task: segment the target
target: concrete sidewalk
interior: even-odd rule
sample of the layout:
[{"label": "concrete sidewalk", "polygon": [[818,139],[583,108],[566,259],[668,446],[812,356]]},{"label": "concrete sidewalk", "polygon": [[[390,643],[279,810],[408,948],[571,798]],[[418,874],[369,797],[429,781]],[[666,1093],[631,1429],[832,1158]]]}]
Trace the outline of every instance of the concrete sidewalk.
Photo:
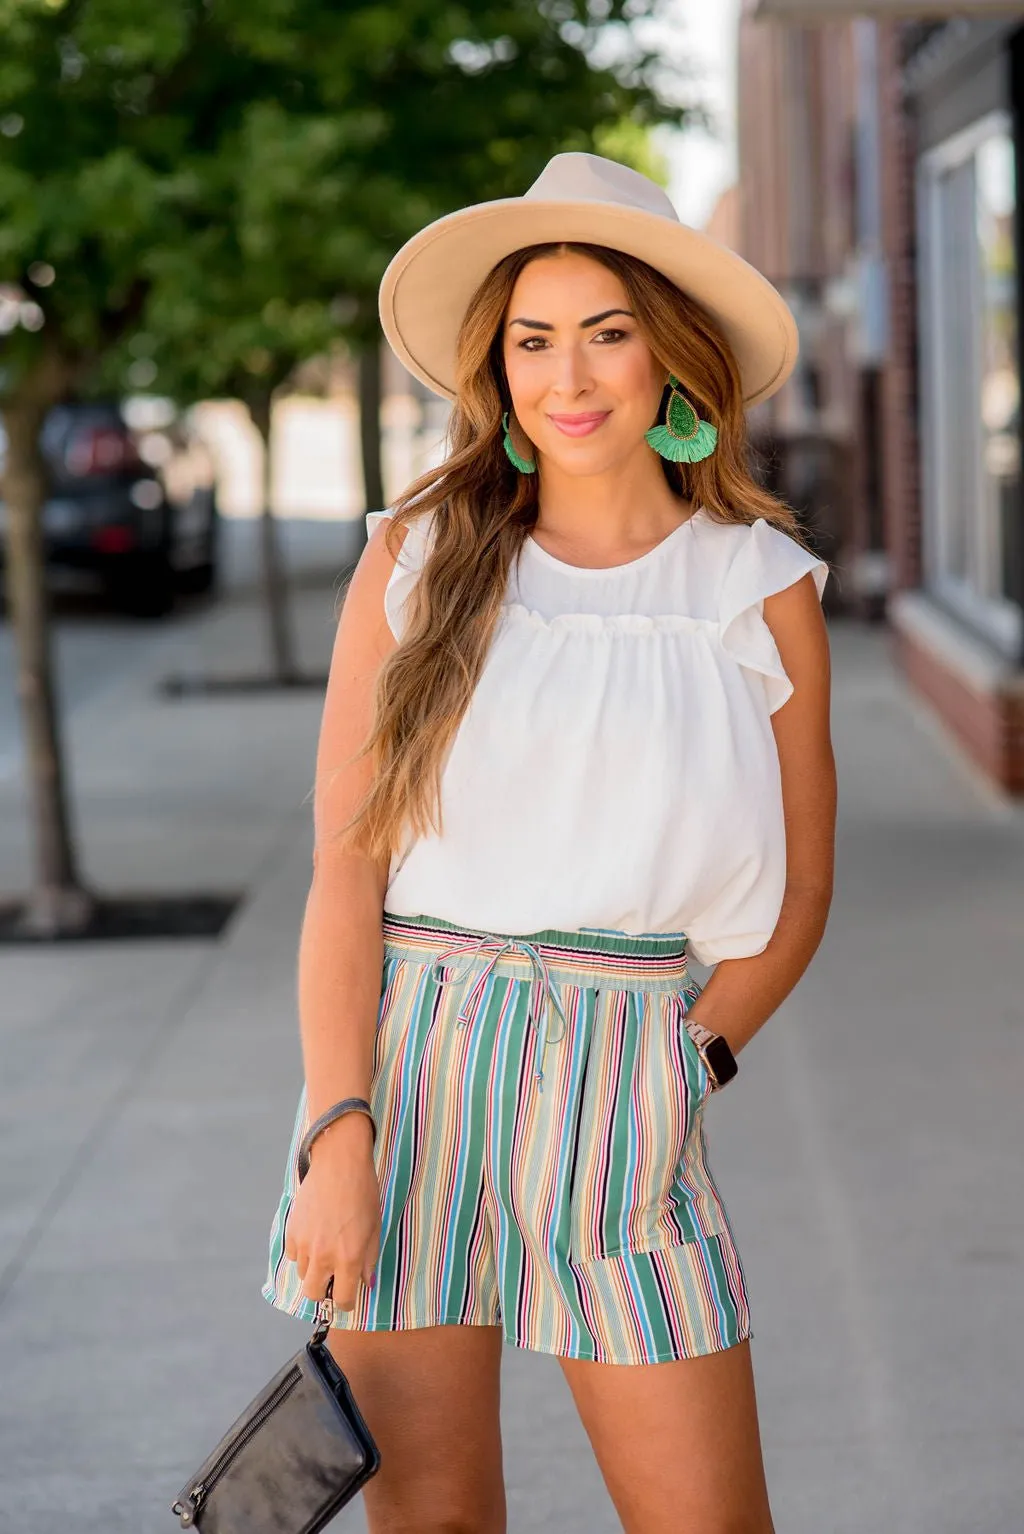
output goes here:
[{"label": "concrete sidewalk", "polygon": [[[245,889],[246,901],[220,943],[130,944],[0,952],[0,1534],[154,1534],[176,1527],[168,1505],[186,1475],[304,1333],[261,1300],[266,1244],[300,1079],[293,964],[310,864],[309,791],[320,702],[316,694],[162,703],[152,681],[183,660],[237,669],[260,643],[258,610],[243,594],[191,619],[75,712],[70,736],[87,874],[105,888]],[[1024,914],[1024,814],[988,795],[893,679],[880,634],[834,627],[836,741],[842,794],[837,893],[827,937],[806,978],[745,1053],[740,1077],[709,1112],[710,1154],[737,1233],[751,1289],[762,1430],[778,1534],[1004,1534],[1020,1520],[1016,1453],[1024,1426],[1020,1170],[1024,1019],[1019,970]],[[618,1527],[555,1360],[505,1349],[502,1410],[511,1533],[609,1534]],[[306,663],[325,666],[333,633],[333,590],[307,583],[296,602]],[[18,783],[0,784],[3,884],[16,889],[26,868]],[[337,1527],[366,1528],[358,1503]]]}]

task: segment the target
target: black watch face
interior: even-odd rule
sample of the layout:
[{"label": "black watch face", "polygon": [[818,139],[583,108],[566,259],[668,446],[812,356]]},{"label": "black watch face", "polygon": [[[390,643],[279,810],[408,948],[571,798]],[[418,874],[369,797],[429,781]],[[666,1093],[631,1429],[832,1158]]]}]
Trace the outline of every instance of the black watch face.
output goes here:
[{"label": "black watch face", "polygon": [[717,1081],[721,1085],[730,1080],[737,1074],[738,1065],[726,1040],[719,1036],[712,1040],[705,1046],[704,1053]]}]

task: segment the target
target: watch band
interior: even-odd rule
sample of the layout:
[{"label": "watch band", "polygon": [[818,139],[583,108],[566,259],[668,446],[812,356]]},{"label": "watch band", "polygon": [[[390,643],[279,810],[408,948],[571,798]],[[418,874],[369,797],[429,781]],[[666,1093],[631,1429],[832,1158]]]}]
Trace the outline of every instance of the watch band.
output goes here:
[{"label": "watch band", "polygon": [[[707,1071],[711,1091],[719,1090],[737,1074],[738,1067],[727,1041],[724,1037],[706,1028],[694,1019],[684,1019],[687,1030]],[[714,1048],[713,1053],[719,1056],[720,1068],[716,1070],[709,1057],[709,1048],[712,1044]]]},{"label": "watch band", "polygon": [[718,1037],[713,1031],[703,1027],[698,1021],[687,1018],[685,1024],[688,1031],[695,1044],[699,1049],[713,1038]]}]

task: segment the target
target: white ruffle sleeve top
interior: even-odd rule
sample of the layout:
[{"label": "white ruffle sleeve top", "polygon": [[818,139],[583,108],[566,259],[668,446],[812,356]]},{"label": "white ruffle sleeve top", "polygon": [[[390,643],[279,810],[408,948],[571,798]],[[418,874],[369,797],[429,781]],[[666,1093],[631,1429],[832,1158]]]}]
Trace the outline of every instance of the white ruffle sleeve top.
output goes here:
[{"label": "white ruffle sleeve top", "polygon": [[[384,909],[405,916],[431,915],[467,928],[509,935],[592,928],[635,934],[681,932],[699,963],[757,954],[767,946],[782,907],[786,853],[779,763],[770,717],[794,691],[762,612],[763,599],[811,572],[820,601],[829,568],[770,523],[720,525],[701,507],[650,552],[623,565],[602,569],[578,568],[554,558],[529,536],[512,571],[490,652],[444,767],[441,788],[442,834],[411,839],[392,860]],[[429,518],[411,524],[384,597],[389,627],[401,640],[404,606],[429,550]],[[387,511],[366,518],[371,533]]]}]

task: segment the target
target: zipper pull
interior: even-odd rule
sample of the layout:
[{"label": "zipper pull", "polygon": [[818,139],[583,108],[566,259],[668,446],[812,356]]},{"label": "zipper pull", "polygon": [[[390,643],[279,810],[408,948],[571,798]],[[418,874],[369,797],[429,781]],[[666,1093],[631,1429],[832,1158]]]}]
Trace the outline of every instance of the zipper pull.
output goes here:
[{"label": "zipper pull", "polygon": [[191,1527],[205,1492],[205,1486],[201,1483],[197,1483],[191,1490],[184,1503],[176,1502],[171,1510],[180,1517],[181,1528]]}]

